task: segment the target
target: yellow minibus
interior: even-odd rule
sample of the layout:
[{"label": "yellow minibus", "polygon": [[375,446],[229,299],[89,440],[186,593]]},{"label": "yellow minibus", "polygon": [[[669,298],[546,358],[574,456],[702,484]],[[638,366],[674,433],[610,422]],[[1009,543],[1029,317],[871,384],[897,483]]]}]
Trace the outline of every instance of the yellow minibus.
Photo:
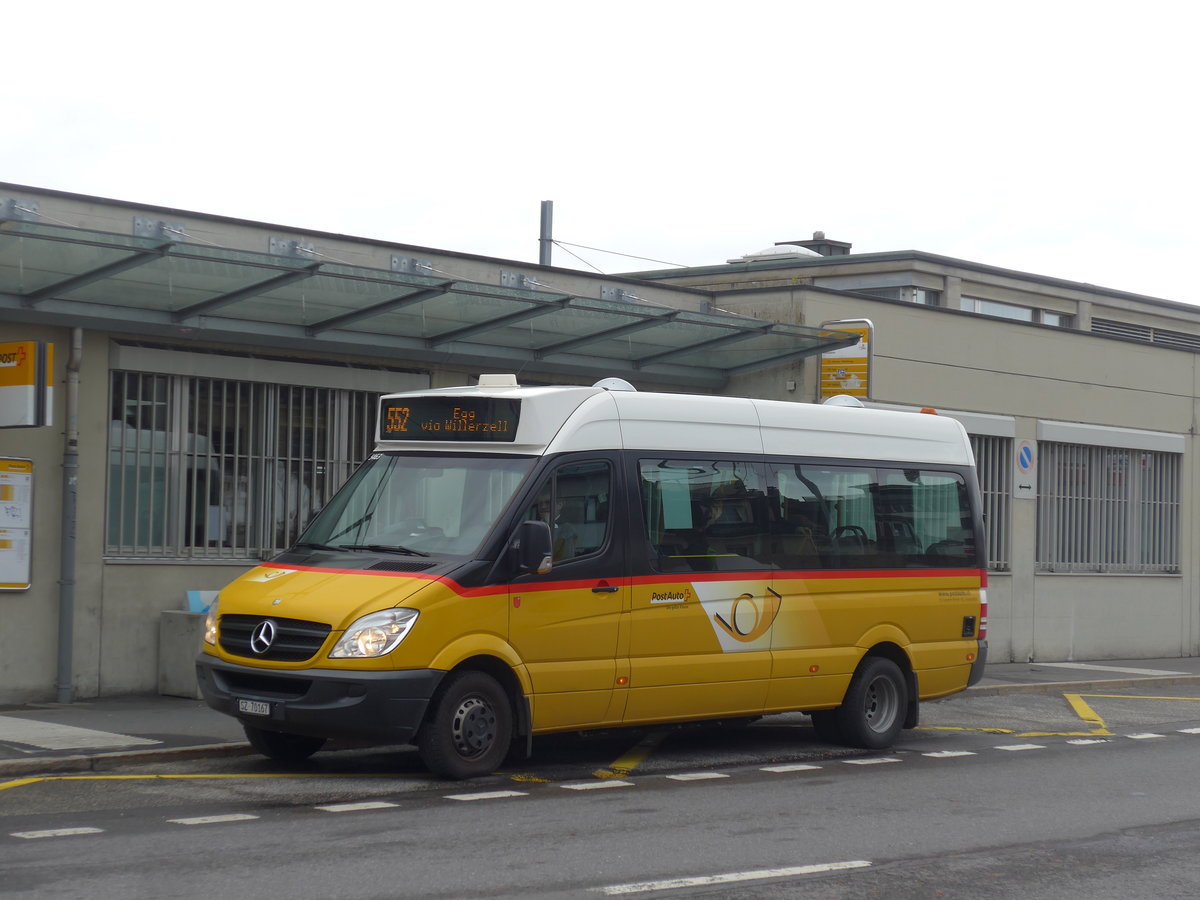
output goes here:
[{"label": "yellow minibus", "polygon": [[950,417],[845,406],[636,391],[618,378],[591,386],[520,386],[512,375],[484,375],[477,385],[382,396],[375,450],[289,549],[223,588],[209,612],[196,672],[207,704],[239,719],[253,748],[276,760],[303,760],[333,738],[417,746],[425,766],[444,777],[463,778],[494,772],[510,753],[530,753],[534,734],[806,712],[823,740],[880,749],[918,722],[918,701],[960,692],[981,677],[986,657],[986,576],[979,494],[967,433]]}]

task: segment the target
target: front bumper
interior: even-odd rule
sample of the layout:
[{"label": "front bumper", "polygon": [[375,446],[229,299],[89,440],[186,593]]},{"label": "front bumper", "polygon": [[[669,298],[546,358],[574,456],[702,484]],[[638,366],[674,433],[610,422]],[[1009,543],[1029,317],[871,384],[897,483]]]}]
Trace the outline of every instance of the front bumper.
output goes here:
[{"label": "front bumper", "polygon": [[[239,665],[202,653],[196,660],[197,680],[207,705],[257,728],[324,738],[345,738],[383,743],[408,743],[422,724],[428,703],[445,673],[437,670],[372,671],[302,670],[271,670]],[[264,714],[251,714],[238,707],[241,700],[256,701],[255,708],[267,710]]]}]

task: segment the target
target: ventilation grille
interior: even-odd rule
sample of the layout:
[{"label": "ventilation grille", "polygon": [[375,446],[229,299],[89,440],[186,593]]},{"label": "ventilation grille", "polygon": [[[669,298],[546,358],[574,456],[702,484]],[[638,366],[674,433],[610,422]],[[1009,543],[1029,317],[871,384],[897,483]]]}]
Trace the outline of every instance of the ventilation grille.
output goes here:
[{"label": "ventilation grille", "polygon": [[426,562],[414,562],[382,561],[368,567],[368,570],[375,571],[406,572],[419,572],[427,570],[433,567],[436,563]]},{"label": "ventilation grille", "polygon": [[1125,322],[1093,318],[1091,332],[1147,343],[1152,343],[1175,348],[1200,352],[1200,335],[1192,334]]}]

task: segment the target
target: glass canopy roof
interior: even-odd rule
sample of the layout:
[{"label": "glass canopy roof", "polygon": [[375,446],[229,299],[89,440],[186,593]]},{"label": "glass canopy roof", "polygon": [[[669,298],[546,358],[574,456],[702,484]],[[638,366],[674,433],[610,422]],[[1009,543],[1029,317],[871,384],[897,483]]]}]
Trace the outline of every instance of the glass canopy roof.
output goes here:
[{"label": "glass canopy roof", "polygon": [[696,312],[639,301],[613,300],[486,284],[443,276],[421,275],[26,221],[0,222],[0,307],[17,319],[165,336],[340,352],[387,358],[389,362],[456,363],[504,371],[551,372],[585,377],[615,375],[690,386],[719,387],[730,377],[856,343],[858,335],[725,314]]}]

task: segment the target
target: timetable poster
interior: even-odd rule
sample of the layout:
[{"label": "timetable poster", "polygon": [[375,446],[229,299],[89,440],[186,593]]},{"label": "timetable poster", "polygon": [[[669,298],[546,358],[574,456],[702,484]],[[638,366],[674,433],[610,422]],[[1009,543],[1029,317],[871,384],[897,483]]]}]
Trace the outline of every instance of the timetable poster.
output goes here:
[{"label": "timetable poster", "polygon": [[33,464],[31,460],[0,457],[0,591],[25,590],[31,586],[32,503],[33,487]]}]

